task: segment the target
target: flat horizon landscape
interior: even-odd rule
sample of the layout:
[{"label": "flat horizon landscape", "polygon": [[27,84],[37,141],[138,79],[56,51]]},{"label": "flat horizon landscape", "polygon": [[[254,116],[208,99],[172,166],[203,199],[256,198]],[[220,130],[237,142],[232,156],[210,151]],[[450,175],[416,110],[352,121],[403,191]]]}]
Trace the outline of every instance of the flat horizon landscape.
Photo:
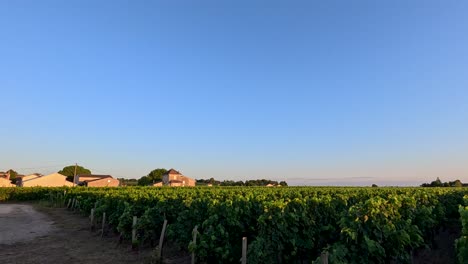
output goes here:
[{"label": "flat horizon landscape", "polygon": [[262,264],[330,264],[468,264],[468,1],[415,0],[373,1],[272,1],[254,0],[220,1],[36,0],[4,1],[0,5],[0,261],[28,264],[67,263]]}]

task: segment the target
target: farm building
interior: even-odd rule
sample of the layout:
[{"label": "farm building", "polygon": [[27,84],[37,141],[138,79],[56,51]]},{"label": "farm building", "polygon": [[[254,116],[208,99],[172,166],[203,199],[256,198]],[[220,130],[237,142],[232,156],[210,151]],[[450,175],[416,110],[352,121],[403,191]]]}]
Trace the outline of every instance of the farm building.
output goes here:
[{"label": "farm building", "polygon": [[186,186],[195,186],[195,180],[191,178],[187,177],[183,175],[179,172],[171,168],[168,172],[163,175],[163,184],[167,186],[179,187]]},{"label": "farm building", "polygon": [[3,178],[9,180],[10,176],[10,172],[8,171],[6,172],[0,172],[0,178]]},{"label": "farm building", "polygon": [[6,172],[0,172],[0,187],[13,187],[17,186],[15,184],[11,182],[10,176],[10,170]]},{"label": "farm building", "polygon": [[3,177],[0,177],[0,187],[14,187],[17,185],[10,183],[12,182],[8,179]]},{"label": "farm building", "polygon": [[37,186],[46,187],[54,187],[69,186],[73,186],[73,183],[66,180],[66,176],[63,175],[58,173],[55,173],[47,175],[44,176],[40,174],[34,174],[21,177],[17,179],[17,186],[22,187],[33,187]]},{"label": "farm building", "polygon": [[91,187],[117,187],[121,184],[119,180],[114,178],[110,175],[99,175],[87,174],[83,174],[81,175],[77,175],[75,183],[78,185],[86,186]]}]

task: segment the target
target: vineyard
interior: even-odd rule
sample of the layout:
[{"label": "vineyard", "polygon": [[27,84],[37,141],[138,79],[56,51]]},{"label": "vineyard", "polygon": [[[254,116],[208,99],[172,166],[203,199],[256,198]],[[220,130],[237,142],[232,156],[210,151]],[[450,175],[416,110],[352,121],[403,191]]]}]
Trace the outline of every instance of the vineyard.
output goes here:
[{"label": "vineyard", "polygon": [[[62,205],[73,206],[86,216],[92,212],[98,223],[105,212],[108,226],[125,240],[131,241],[132,230],[138,246],[155,246],[159,240],[164,222],[167,221],[166,239],[183,249],[193,252],[198,263],[238,263],[242,252],[242,238],[246,237],[248,242],[247,263],[321,263],[321,255],[326,252],[330,263],[411,263],[412,251],[431,245],[437,230],[462,217],[464,237],[458,239],[457,246],[461,262],[463,252],[467,252],[468,220],[468,207],[464,207],[464,196],[468,194],[468,188],[391,188],[311,187],[265,188],[260,187],[188,188],[160,188],[138,187],[116,188],[38,188],[0,188],[0,201],[17,201],[50,200]],[[197,233],[195,241],[193,231],[196,225]]]}]

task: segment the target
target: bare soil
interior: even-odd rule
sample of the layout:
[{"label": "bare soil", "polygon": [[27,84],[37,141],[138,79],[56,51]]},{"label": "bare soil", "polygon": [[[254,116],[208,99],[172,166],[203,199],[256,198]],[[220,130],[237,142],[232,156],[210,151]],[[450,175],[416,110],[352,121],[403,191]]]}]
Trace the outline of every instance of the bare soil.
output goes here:
[{"label": "bare soil", "polygon": [[54,230],[53,221],[50,220],[48,216],[37,211],[30,205],[22,204],[0,204],[0,244],[11,244],[28,241],[38,237],[46,235]]},{"label": "bare soil", "polygon": [[99,233],[90,231],[89,219],[61,208],[50,208],[37,205],[25,204],[0,204],[0,257],[1,263],[22,263],[27,264],[38,263],[64,263],[68,264],[77,263],[89,264],[94,263],[104,264],[109,263],[150,263],[152,249],[136,251],[132,250],[130,244],[118,244],[118,239],[114,236],[101,238]]}]

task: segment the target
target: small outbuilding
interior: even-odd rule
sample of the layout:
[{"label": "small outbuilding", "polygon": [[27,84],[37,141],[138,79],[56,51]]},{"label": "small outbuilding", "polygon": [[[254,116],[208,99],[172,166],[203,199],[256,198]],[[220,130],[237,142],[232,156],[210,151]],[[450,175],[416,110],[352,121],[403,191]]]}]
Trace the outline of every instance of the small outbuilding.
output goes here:
[{"label": "small outbuilding", "polygon": [[77,175],[75,183],[78,185],[90,187],[116,187],[120,186],[120,182],[119,180],[114,178],[110,175],[101,175],[87,174],[83,174],[81,175]]}]

